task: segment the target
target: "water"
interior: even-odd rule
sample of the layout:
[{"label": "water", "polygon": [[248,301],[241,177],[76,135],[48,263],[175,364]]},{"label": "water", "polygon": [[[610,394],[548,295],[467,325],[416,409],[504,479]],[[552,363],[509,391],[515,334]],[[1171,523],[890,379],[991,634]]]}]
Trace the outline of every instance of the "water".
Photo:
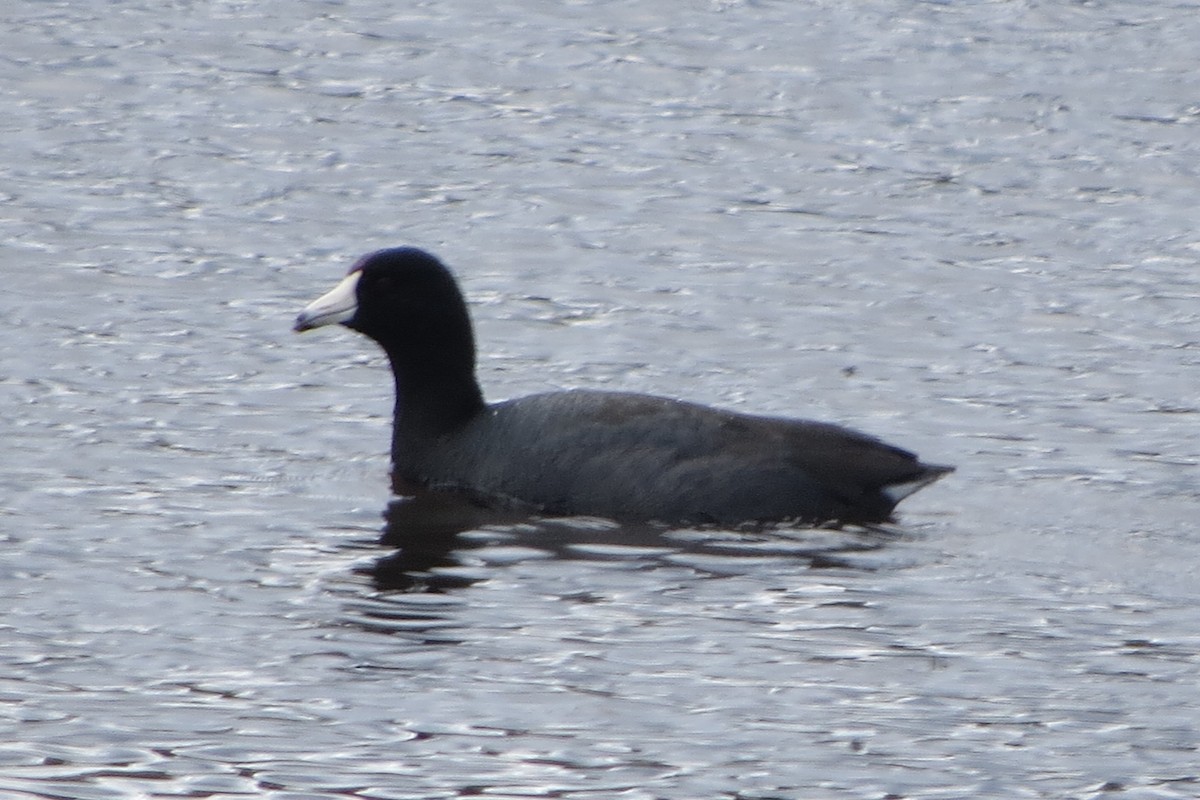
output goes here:
[{"label": "water", "polygon": [[[1196,636],[1198,275],[1197,5],[1185,3],[464,3],[11,3],[0,14],[4,263],[0,515],[0,795],[17,798],[272,797],[1190,798],[1200,794]],[[459,270],[476,315],[484,390],[494,399],[565,386],[647,390],[745,410],[841,421],[960,467],[957,474],[905,502],[898,531],[646,532],[595,521],[470,520],[452,542],[413,533],[447,523],[440,511],[391,503],[386,482],[391,384],[379,354],[348,332],[289,333],[292,316],[365,250],[404,242],[431,248]]]}]

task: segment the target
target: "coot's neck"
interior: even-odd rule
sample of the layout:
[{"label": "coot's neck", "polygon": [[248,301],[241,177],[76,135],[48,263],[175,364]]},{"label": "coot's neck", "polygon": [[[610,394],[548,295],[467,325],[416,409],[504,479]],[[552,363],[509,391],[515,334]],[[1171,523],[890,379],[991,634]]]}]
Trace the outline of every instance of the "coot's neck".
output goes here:
[{"label": "coot's neck", "polygon": [[475,376],[473,351],[469,359],[432,360],[415,356],[410,352],[399,353],[388,350],[395,382],[395,398],[392,460],[398,466],[419,459],[431,448],[436,447],[439,438],[460,428],[485,409],[483,396]]}]

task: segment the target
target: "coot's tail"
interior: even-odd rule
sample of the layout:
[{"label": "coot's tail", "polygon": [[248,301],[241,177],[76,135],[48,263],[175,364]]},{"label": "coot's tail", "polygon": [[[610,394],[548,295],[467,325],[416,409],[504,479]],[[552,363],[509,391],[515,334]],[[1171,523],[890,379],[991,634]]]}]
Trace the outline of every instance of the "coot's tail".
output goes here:
[{"label": "coot's tail", "polygon": [[946,465],[935,465],[921,464],[922,469],[917,475],[902,482],[889,485],[882,488],[883,494],[895,505],[910,495],[950,473],[955,471],[955,467]]}]

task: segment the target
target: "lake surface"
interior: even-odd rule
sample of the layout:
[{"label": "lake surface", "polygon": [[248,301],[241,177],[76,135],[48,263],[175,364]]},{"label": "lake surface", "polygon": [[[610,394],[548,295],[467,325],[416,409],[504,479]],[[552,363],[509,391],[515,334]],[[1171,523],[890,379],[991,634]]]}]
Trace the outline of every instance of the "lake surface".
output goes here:
[{"label": "lake surface", "polygon": [[[0,12],[3,276],[0,438],[0,794],[7,798],[738,798],[1193,798],[1200,795],[1200,644],[1195,567],[1200,546],[1200,80],[1197,3],[465,2],[17,3]],[[599,520],[447,520],[445,510],[396,500],[387,489],[392,386],[382,355],[348,330],[290,334],[292,317],[367,250],[398,244],[425,246],[454,266],[473,305],[484,389],[492,400],[561,387],[628,388],[744,410],[844,422],[960,470],[905,502],[894,531],[664,531],[627,529]]]}]

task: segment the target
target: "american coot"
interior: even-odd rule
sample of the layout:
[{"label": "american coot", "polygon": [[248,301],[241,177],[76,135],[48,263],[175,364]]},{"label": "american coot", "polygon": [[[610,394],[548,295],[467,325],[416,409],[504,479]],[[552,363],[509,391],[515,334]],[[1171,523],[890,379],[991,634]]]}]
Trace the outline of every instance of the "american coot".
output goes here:
[{"label": "american coot", "polygon": [[413,247],[377,251],[361,258],[341,283],[305,308],[294,323],[296,332],[341,322],[381,345],[391,362],[396,392],[392,449],[393,474],[399,483],[462,492],[488,504],[558,515],[594,515],[622,521],[729,524],[776,521],[864,523],[886,521],[898,501],[954,468],[921,463],[913,454],[852,430],[826,423],[747,415],[654,396],[604,391],[558,391],[492,404],[485,403],[475,375],[475,345],[467,306],[452,274],[436,257]]}]

